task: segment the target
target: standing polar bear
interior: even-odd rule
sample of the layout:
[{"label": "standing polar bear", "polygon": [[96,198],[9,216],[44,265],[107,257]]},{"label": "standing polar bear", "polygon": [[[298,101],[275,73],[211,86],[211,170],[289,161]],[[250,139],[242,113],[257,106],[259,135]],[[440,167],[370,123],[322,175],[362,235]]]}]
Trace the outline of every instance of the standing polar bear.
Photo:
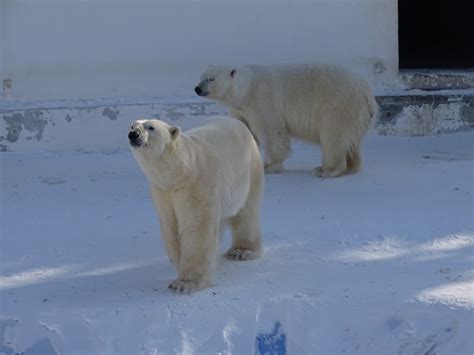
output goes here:
[{"label": "standing polar bear", "polygon": [[173,127],[159,120],[137,120],[130,127],[128,137],[133,155],[149,181],[152,197],[159,216],[161,235],[164,241],[168,255],[178,270],[178,278],[169,285],[170,290],[181,293],[190,293],[211,285],[219,238],[228,222],[233,234],[232,246],[225,255],[230,259],[243,260],[258,258],[261,254],[260,207],[264,181],[263,166],[257,144],[249,131],[243,123],[232,118],[218,117],[200,127],[181,133],[180,127]]},{"label": "standing polar bear", "polygon": [[265,171],[269,173],[283,171],[282,163],[290,153],[290,136],[320,144],[322,152],[322,166],[315,168],[312,172],[319,177],[334,177],[359,171],[361,161],[360,147],[362,138],[369,128],[373,119],[377,112],[377,104],[369,86],[366,81],[353,75],[343,68],[329,65],[283,65],[279,66],[244,66],[240,67],[212,66],[202,74],[199,84],[194,89],[198,95],[216,100],[229,108],[232,116],[245,122],[265,151]]}]

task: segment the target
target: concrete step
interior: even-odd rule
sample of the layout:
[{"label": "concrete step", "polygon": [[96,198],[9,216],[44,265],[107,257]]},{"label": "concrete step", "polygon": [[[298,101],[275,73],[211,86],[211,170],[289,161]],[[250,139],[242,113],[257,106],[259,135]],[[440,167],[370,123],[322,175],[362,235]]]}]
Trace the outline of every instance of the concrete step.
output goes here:
[{"label": "concrete step", "polygon": [[451,90],[459,90],[474,89],[474,69],[470,70],[420,70],[404,70],[400,71],[400,77],[407,90],[421,90],[428,91]]},{"label": "concrete step", "polygon": [[405,135],[409,136],[426,135],[432,135],[462,131],[474,130],[474,93],[469,90],[465,93],[460,90],[454,90],[449,92],[443,91],[417,92],[417,93],[383,96],[376,97],[380,107],[380,112],[379,119],[375,126],[378,133],[386,135]]},{"label": "concrete step", "polygon": [[[198,98],[143,98],[112,98],[96,100],[80,100],[37,102],[27,102],[0,100],[0,150],[29,151],[43,150],[56,151],[97,151],[106,152],[127,148],[126,132],[131,121],[141,117],[159,118],[180,126],[184,129],[197,125],[207,116],[219,114],[228,114],[225,108],[210,101],[205,101]],[[406,136],[433,135],[474,129],[474,90],[427,91],[414,90],[376,97],[380,107],[380,116],[373,129],[380,135],[402,135]]]}]

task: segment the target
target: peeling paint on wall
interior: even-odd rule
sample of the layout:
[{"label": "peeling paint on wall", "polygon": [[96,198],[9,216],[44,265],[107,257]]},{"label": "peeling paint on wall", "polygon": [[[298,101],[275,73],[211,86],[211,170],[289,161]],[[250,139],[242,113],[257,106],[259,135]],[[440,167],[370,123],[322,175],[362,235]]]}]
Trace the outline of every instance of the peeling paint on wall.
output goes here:
[{"label": "peeling paint on wall", "polygon": [[426,91],[447,90],[461,90],[474,88],[474,76],[468,72],[459,72],[461,73],[451,72],[442,73],[434,72],[429,72],[425,73],[417,72],[413,73],[409,72],[405,72],[401,76],[402,81],[408,89],[417,89]]},{"label": "peeling paint on wall", "polygon": [[3,118],[6,123],[7,137],[7,141],[11,142],[11,143],[15,142],[19,139],[21,131],[24,129],[31,132],[36,132],[36,135],[34,136],[37,140],[41,140],[45,126],[47,125],[47,120],[42,118],[44,112],[41,110],[29,110],[22,113],[13,113],[10,115],[4,115]]},{"label": "peeling paint on wall", "polygon": [[[188,99],[176,98],[162,100],[151,98],[121,98],[116,101],[112,99],[106,99],[84,101],[78,100],[31,103],[9,102],[0,102],[0,141],[8,151],[30,151],[40,149],[61,151],[68,150],[98,152],[108,152],[128,148],[127,140],[123,138],[130,122],[135,119],[142,117],[153,117],[168,121],[174,121],[184,129],[194,127],[204,118],[212,114],[226,114],[225,108],[209,101],[201,101],[193,97]],[[24,131],[25,129],[34,130],[34,133]]]},{"label": "peeling paint on wall", "polygon": [[461,120],[465,122],[470,125],[474,126],[474,103],[473,105],[467,106],[467,105],[462,107],[460,112]]},{"label": "peeling paint on wall", "polygon": [[403,107],[399,105],[393,104],[385,104],[380,111],[379,118],[380,122],[384,123],[393,121],[403,110]]},{"label": "peeling paint on wall", "polygon": [[105,117],[109,118],[109,119],[114,121],[118,119],[117,118],[120,112],[118,109],[114,110],[108,107],[107,107],[103,109],[102,115]]},{"label": "peeling paint on wall", "polygon": [[[11,105],[11,103],[0,103],[0,132],[0,151],[32,151],[40,149],[59,151],[69,150],[95,152],[110,152],[122,149],[128,149],[128,142],[124,137],[131,121],[138,118],[158,118],[180,126],[184,130],[194,127],[211,115],[228,115],[226,108],[210,101],[198,101],[194,98],[165,100],[147,98],[134,101],[115,101],[111,99],[106,102],[100,100],[86,102],[78,101],[43,103],[39,106],[22,108],[21,104]],[[387,135],[429,135],[469,130],[474,130],[474,94],[454,95],[429,95],[413,95],[377,97],[380,107],[380,117],[375,126],[376,133]]]},{"label": "peeling paint on wall", "polygon": [[378,101],[380,106],[380,119],[376,126],[378,133],[385,135],[400,135],[411,136],[432,135],[446,133],[451,133],[459,131],[474,130],[474,96],[462,95],[451,96],[441,95],[410,95],[408,96],[378,97]]}]

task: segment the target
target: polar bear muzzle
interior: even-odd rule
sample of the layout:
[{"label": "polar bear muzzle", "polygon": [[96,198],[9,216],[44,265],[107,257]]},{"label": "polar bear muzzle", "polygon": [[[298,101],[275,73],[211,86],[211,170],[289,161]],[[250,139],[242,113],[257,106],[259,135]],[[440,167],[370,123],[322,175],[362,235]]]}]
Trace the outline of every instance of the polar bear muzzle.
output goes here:
[{"label": "polar bear muzzle", "polygon": [[138,131],[134,130],[130,130],[128,136],[130,145],[136,147],[141,147],[143,144],[143,140],[140,135]]},{"label": "polar bear muzzle", "polygon": [[197,95],[204,97],[208,95],[208,92],[207,91],[202,89],[201,86],[201,82],[199,85],[194,88],[196,89],[194,89]]}]

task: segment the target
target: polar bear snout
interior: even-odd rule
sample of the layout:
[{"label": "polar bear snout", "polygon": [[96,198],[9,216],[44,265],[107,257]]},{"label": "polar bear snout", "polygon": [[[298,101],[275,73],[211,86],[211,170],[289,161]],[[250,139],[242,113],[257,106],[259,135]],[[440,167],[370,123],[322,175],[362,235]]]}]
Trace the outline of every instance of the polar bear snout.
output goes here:
[{"label": "polar bear snout", "polygon": [[209,94],[200,87],[201,86],[196,86],[194,90],[195,91],[197,95],[202,96],[203,96],[203,97],[208,95]]},{"label": "polar bear snout", "polygon": [[138,132],[134,130],[130,130],[128,134],[129,141],[132,146],[136,146],[137,147],[141,146],[141,141],[139,132]]},{"label": "polar bear snout", "polygon": [[132,141],[136,140],[139,136],[138,132],[134,131],[130,131],[128,135],[128,138]]}]

